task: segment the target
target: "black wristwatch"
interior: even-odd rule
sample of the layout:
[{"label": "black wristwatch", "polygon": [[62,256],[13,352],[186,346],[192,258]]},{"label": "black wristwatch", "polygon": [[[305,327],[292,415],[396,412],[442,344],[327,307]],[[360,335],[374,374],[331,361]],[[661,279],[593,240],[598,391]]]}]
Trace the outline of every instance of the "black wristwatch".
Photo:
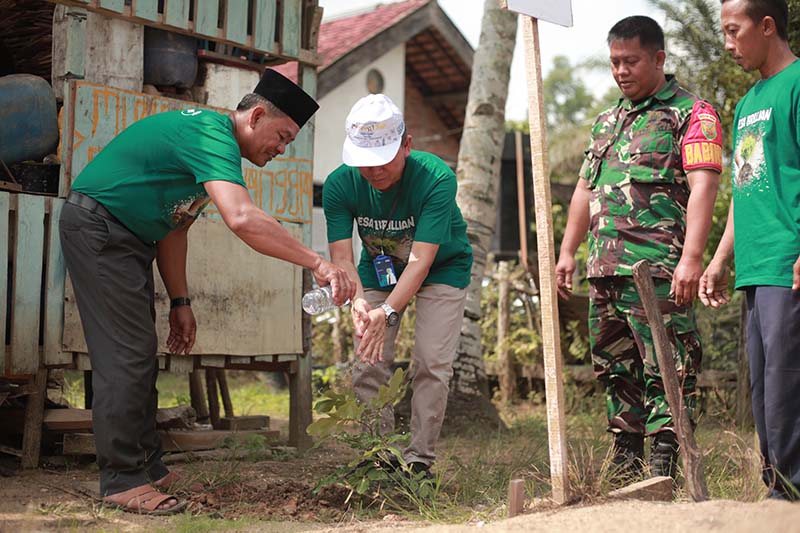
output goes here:
[{"label": "black wristwatch", "polygon": [[399,315],[390,305],[386,303],[381,303],[380,308],[385,312],[386,318],[386,323],[387,327],[391,327],[396,325],[399,321]]},{"label": "black wristwatch", "polygon": [[174,298],[170,300],[170,309],[180,306],[191,306],[191,299],[187,297],[177,297],[179,298]]}]

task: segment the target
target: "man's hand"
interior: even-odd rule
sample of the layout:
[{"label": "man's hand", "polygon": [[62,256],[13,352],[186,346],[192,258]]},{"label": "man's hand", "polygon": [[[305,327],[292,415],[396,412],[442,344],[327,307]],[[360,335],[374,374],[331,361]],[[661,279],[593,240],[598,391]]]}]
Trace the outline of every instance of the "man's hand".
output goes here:
[{"label": "man's hand", "polygon": [[319,263],[315,269],[313,269],[313,273],[319,285],[324,286],[330,285],[332,289],[334,303],[338,306],[342,305],[352,298],[355,294],[357,286],[345,270],[326,260],[320,259]]},{"label": "man's hand", "polygon": [[[706,307],[718,308],[731,300],[728,294],[728,281],[730,273],[730,269],[725,261],[712,259],[699,281],[698,297]],[[795,263],[795,274],[799,264]],[[797,273],[794,278],[797,279]]]},{"label": "man's hand", "polygon": [[362,362],[372,365],[382,360],[386,328],[386,316],[384,310],[379,308],[369,311],[369,321],[363,335],[360,340],[358,349],[356,355],[360,358]]},{"label": "man's hand", "polygon": [[558,293],[561,298],[565,300],[569,300],[571,296],[572,286],[572,278],[576,268],[575,255],[567,254],[562,251],[560,254],[558,262],[556,266],[556,281]]},{"label": "man's hand", "polygon": [[797,260],[793,266],[793,281],[792,290],[800,290],[800,255]]},{"label": "man's hand", "polygon": [[682,256],[674,272],[671,287],[671,295],[674,295],[676,305],[687,305],[691,304],[698,293],[698,287],[699,281],[703,272],[702,267],[702,258],[689,258]]},{"label": "man's hand", "polygon": [[180,305],[170,309],[169,319],[170,331],[167,340],[167,345],[171,353],[175,355],[182,354],[189,354],[195,342],[196,334],[196,323],[191,306],[185,305]]},{"label": "man's hand", "polygon": [[370,317],[369,313],[373,309],[366,300],[362,298],[356,298],[352,303],[351,308],[351,312],[353,320],[355,333],[356,337],[362,338],[370,323]]}]

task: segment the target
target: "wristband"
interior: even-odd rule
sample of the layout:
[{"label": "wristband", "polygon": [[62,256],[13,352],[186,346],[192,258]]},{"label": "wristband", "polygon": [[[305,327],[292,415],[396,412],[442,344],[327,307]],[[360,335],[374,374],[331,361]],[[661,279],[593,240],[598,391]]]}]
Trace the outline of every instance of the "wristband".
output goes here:
[{"label": "wristband", "polygon": [[174,298],[170,300],[170,309],[174,308],[178,306],[191,306],[191,299],[187,297],[177,297],[179,298]]}]

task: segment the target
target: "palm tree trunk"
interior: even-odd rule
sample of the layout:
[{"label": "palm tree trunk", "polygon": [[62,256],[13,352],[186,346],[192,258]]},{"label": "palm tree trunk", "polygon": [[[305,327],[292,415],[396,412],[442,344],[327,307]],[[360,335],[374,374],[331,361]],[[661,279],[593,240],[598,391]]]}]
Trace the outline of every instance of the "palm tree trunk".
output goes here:
[{"label": "palm tree trunk", "polygon": [[500,7],[498,0],[485,0],[480,42],[474,56],[465,123],[458,156],[457,173],[459,187],[457,200],[468,226],[468,236],[473,247],[474,261],[459,345],[454,366],[454,374],[450,384],[449,408],[445,422],[446,426],[460,425],[456,420],[464,416],[471,420],[470,426],[474,427],[476,416],[482,416],[500,424],[498,414],[490,402],[481,346],[481,330],[479,322],[481,315],[480,298],[486,263],[487,252],[495,227],[497,195],[505,130],[505,110],[510,74],[510,70],[517,30],[517,15]]}]

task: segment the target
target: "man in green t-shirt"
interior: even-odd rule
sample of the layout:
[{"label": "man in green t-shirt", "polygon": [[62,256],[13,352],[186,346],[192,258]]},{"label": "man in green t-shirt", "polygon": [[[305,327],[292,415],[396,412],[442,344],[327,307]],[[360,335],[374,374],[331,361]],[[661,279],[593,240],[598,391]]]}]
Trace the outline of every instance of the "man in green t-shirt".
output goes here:
[{"label": "man in green t-shirt", "polygon": [[[442,160],[432,154],[411,150],[412,136],[406,131],[402,113],[387,96],[379,94],[364,97],[355,104],[347,118],[342,165],[329,175],[323,188],[323,203],[332,262],[348,271],[358,284],[352,306],[358,360],[353,376],[354,391],[361,400],[369,400],[377,394],[378,387],[390,379],[399,318],[412,297],[416,296],[416,334],[413,358],[411,440],[402,457],[414,472],[428,475],[446,409],[450,378],[462,321],[467,287],[470,281],[472,250],[466,235],[466,224],[455,201],[457,186],[455,174]],[[353,255],[352,238],[354,221],[363,246],[357,268]],[[393,412],[386,410],[382,430],[390,430],[394,424]]]},{"label": "man in green t-shirt", "polygon": [[703,303],[716,308],[729,301],[728,288],[729,265],[735,251],[736,289],[745,290],[747,302],[747,346],[750,365],[753,413],[764,463],[764,481],[770,488],[770,498],[800,500],[800,60],[792,53],[787,38],[788,9],[785,0],[722,0],[721,17],[726,49],[744,70],[759,70],[761,78],[737,104],[733,126],[733,196],[725,231],[715,254],[700,281],[699,296]]},{"label": "man in green t-shirt", "polygon": [[157,402],[157,342],[154,305],[153,262],[156,258],[159,270],[171,301],[167,345],[173,354],[189,354],[195,341],[196,323],[190,304],[186,275],[187,231],[203,208],[212,200],[231,231],[256,251],[311,269],[320,284],[331,285],[338,304],[353,296],[356,287],[345,271],[324,259],[295,239],[273,218],[255,206],[242,178],[241,161],[243,157],[261,166],[284,151],[319,105],[296,84],[272,70],[266,70],[254,92],[245,96],[234,113],[226,114],[194,109],[157,114],[134,123],[110,142],[74,181],[60,218],[61,245],[74,290],[92,365],[93,423],[100,476],[100,491],[105,501],[131,511],[162,514],[180,511],[186,504],[158,490],[174,485],[177,476],[164,466],[155,421]]}]

